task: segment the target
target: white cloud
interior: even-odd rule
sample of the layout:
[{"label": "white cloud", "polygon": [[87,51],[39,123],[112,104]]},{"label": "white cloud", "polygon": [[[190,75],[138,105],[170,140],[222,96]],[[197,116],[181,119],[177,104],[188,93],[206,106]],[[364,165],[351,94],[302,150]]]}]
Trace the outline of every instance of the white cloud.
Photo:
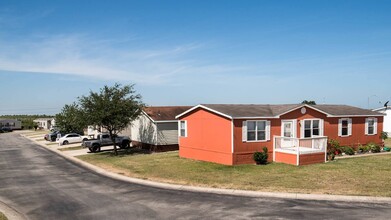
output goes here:
[{"label": "white cloud", "polygon": [[7,71],[38,73],[63,74],[67,74],[80,76],[103,80],[113,80],[130,81],[142,84],[164,84],[172,82],[179,75],[200,72],[223,72],[230,69],[227,67],[221,67],[197,64],[197,61],[186,59],[185,56],[191,54],[192,51],[201,49],[204,45],[193,43],[171,47],[173,48],[136,50],[132,49],[132,45],[124,40],[109,40],[93,39],[87,36],[88,35],[77,35],[35,36],[28,39],[30,40],[21,42],[17,41],[6,42],[0,38],[0,70]]}]

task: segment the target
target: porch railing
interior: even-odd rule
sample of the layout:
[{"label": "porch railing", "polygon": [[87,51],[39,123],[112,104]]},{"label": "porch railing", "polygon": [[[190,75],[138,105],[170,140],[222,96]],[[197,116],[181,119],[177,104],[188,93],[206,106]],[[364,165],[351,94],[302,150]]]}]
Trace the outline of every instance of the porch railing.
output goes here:
[{"label": "porch railing", "polygon": [[325,154],[325,160],[326,162],[327,146],[327,137],[325,136],[316,137],[308,138],[294,138],[288,137],[274,136],[273,159],[274,162],[275,160],[275,152],[283,152],[287,153],[294,154],[297,156],[297,164],[299,164],[299,155],[302,154],[307,154],[320,152],[324,152]]},{"label": "porch railing", "polygon": [[299,151],[302,147],[303,151],[308,148],[315,150],[324,151],[327,147],[327,137],[323,136],[319,137],[307,138],[294,138],[288,137],[274,136],[274,149],[292,149],[292,150],[296,149]]}]

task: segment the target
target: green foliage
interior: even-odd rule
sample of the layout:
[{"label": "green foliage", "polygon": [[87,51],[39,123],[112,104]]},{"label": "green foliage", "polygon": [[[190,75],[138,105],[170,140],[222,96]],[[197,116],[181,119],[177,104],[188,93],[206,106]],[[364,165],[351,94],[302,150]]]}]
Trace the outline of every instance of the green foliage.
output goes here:
[{"label": "green foliage", "polygon": [[311,100],[312,101],[307,100],[303,100],[305,101],[302,101],[302,104],[312,105],[316,105],[316,102]]},{"label": "green foliage", "polygon": [[339,154],[341,153],[341,149],[340,145],[338,141],[333,139],[329,139],[328,141],[327,152],[329,154]]},{"label": "green foliage", "polygon": [[0,213],[0,220],[7,220],[9,219],[5,216],[6,215],[1,212]]},{"label": "green foliage", "polygon": [[378,145],[374,143],[369,143],[367,146],[368,149],[373,153],[377,153],[381,151],[381,147]]},{"label": "green foliage", "polygon": [[345,153],[347,155],[354,155],[355,153],[354,149],[353,148],[348,146],[345,146],[341,148],[343,153]]},{"label": "green foliage", "polygon": [[384,131],[382,131],[381,134],[381,136],[380,136],[382,140],[384,140],[388,139],[388,133]]},{"label": "green foliage", "polygon": [[253,158],[256,163],[256,164],[260,164],[264,165],[267,164],[268,155],[268,151],[267,147],[264,147],[263,150],[263,152],[258,152],[258,151],[253,154]]},{"label": "green foliage", "polygon": [[67,133],[71,133],[75,132],[76,133],[83,134],[83,129],[87,127],[86,121],[84,116],[83,111],[78,104],[74,103],[70,105],[65,105],[60,113],[55,116],[56,123],[56,127],[58,127],[60,131]]},{"label": "green foliage", "polygon": [[369,149],[368,145],[363,145],[365,146],[360,145],[358,148],[358,151],[362,153],[366,153],[369,152],[370,148]]},{"label": "green foliage", "polygon": [[[120,84],[116,83],[113,87],[105,86],[101,89],[99,93],[90,91],[90,95],[79,97],[79,105],[83,112],[84,122],[89,125],[96,125],[100,126],[108,131],[113,140],[114,136],[129,126],[131,122],[139,116],[144,105],[141,99],[141,95],[136,93],[132,85],[127,85],[123,86]],[[117,154],[116,146],[114,144],[114,152]]]}]

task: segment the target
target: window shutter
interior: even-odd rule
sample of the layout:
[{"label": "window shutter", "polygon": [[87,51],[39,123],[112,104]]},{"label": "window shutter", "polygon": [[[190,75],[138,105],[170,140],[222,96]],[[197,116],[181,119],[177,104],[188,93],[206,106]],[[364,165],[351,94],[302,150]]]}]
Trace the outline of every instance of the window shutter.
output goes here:
[{"label": "window shutter", "polygon": [[242,124],[242,141],[245,142],[247,141],[247,121],[243,121]]},{"label": "window shutter", "polygon": [[338,122],[338,136],[342,136],[342,119],[339,119]]},{"label": "window shutter", "polygon": [[352,134],[352,120],[350,117],[348,120],[348,135],[351,136]]},{"label": "window shutter", "polygon": [[320,119],[320,125],[319,126],[320,130],[319,134],[320,136],[324,136],[324,120],[322,119]]},{"label": "window shutter", "polygon": [[[295,118],[293,121],[293,138],[296,138],[297,136],[297,121]],[[283,134],[282,135],[283,137]]]},{"label": "window shutter", "polygon": [[189,136],[188,135],[187,122],[188,121],[183,122],[185,123],[185,137]]},{"label": "window shutter", "polygon": [[271,125],[271,122],[270,121],[266,121],[266,140],[269,141],[270,139],[271,134],[270,136]]},{"label": "window shutter", "polygon": [[181,135],[181,122],[182,121],[178,120],[178,137],[182,136]]},{"label": "window shutter", "polygon": [[300,120],[300,138],[304,138],[304,126],[305,128],[304,120]]},{"label": "window shutter", "polygon": [[374,118],[374,134],[377,134],[377,118]]},{"label": "window shutter", "polygon": [[368,118],[366,118],[365,121],[365,134],[368,135]]}]

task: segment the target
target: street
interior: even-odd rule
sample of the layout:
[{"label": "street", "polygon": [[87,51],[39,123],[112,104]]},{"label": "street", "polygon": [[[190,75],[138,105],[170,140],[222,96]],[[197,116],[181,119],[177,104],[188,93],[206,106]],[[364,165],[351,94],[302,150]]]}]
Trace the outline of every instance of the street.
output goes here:
[{"label": "street", "polygon": [[272,198],[254,198],[179,191],[163,189],[128,183],[113,179],[91,172],[36,144],[14,132],[0,134],[0,200],[22,213],[30,219],[137,219],[389,219],[391,215],[391,208],[389,204],[371,204],[347,202],[332,202],[295,200]]}]

